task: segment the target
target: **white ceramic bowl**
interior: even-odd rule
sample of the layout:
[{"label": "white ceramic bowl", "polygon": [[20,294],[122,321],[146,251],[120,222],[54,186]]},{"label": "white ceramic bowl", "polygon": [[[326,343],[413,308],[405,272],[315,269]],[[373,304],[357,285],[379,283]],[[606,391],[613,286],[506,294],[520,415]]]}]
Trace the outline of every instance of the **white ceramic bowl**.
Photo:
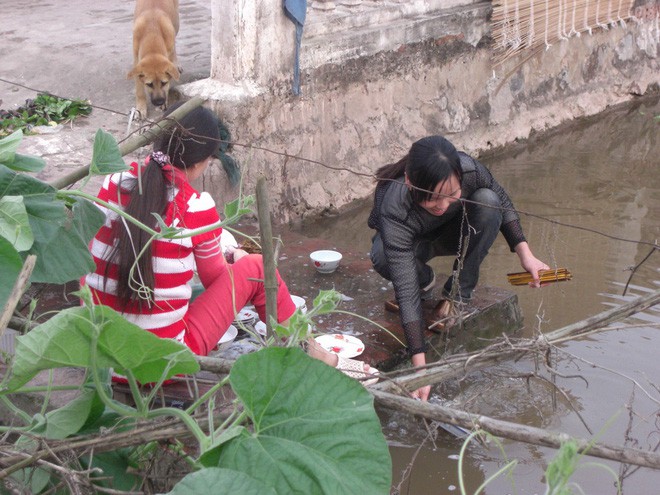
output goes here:
[{"label": "white ceramic bowl", "polygon": [[330,250],[319,250],[311,253],[310,257],[317,271],[321,273],[333,273],[337,268],[342,258],[342,254],[336,251]]},{"label": "white ceramic bowl", "polygon": [[294,303],[295,304],[297,309],[300,309],[301,313],[304,314],[307,312],[307,308],[305,299],[299,296],[293,295],[291,295],[291,298]]}]

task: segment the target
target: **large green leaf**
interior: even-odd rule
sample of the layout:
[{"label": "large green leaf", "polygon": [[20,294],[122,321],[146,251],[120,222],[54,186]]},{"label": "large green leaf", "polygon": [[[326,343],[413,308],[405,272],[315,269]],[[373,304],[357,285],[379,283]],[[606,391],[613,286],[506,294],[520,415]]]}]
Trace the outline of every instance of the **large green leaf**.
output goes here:
[{"label": "large green leaf", "polygon": [[23,134],[21,130],[18,130],[0,140],[0,164],[9,164],[13,162],[15,157],[15,154],[23,138]]},{"label": "large green leaf", "polygon": [[0,283],[0,308],[4,308],[15,284],[22,267],[23,262],[19,254],[9,241],[7,241],[4,237],[0,237],[0,272],[2,275],[2,283]]},{"label": "large green leaf", "polygon": [[65,201],[70,198],[59,199],[57,190],[45,183],[29,176],[17,173],[0,164],[0,198],[10,196],[22,196],[34,240],[32,247],[25,254],[37,254],[37,261],[31,280],[37,282],[63,283],[76,279],[94,269],[93,261],[88,249],[88,242],[103,223],[103,214],[91,203],[85,200],[76,200],[70,209]]},{"label": "large green leaf", "polygon": [[45,166],[45,162],[41,158],[33,156],[28,155],[24,155],[15,153],[13,162],[5,164],[10,168],[17,171],[28,172],[38,172],[42,170]]},{"label": "large green leaf", "polygon": [[253,422],[254,432],[247,432],[204,454],[200,459],[204,466],[218,466],[243,472],[274,487],[277,494],[304,493],[344,494],[351,493],[385,494],[390,492],[391,474],[391,459],[371,397],[361,384],[295,348],[269,348],[239,358],[230,374],[230,382]]},{"label": "large green leaf", "polygon": [[[43,370],[64,367],[87,367],[112,368],[125,375],[129,369],[138,380],[144,383],[158,381],[163,375],[167,378],[179,373],[185,374],[198,372],[199,366],[192,352],[186,347],[170,339],[162,339],[128,322],[118,313],[106,306],[89,307],[67,308],[25,335],[17,337],[16,352],[9,381],[5,385],[7,390],[15,391]],[[99,334],[96,361],[92,363],[92,336]]]},{"label": "large green leaf", "polygon": [[90,166],[91,173],[95,175],[103,175],[128,170],[129,168],[125,163],[122,157],[121,152],[116,141],[112,135],[99,128],[95,136],[92,160]]},{"label": "large green leaf", "polygon": [[34,239],[30,226],[27,212],[22,197],[18,196],[5,196],[0,198],[0,235],[9,241],[17,251],[24,251],[28,249],[32,246]]},{"label": "large green leaf", "polygon": [[67,219],[66,207],[64,203],[56,199],[57,190],[39,180],[24,174],[17,173],[4,166],[0,165],[0,197],[13,196],[22,196],[36,243],[48,243],[56,234],[59,227],[65,223]]},{"label": "large green leaf", "polygon": [[31,435],[52,439],[63,439],[78,432],[88,420],[95,407],[98,407],[99,400],[97,392],[92,389],[84,389],[81,394],[61,408],[50,411],[43,417],[35,417],[31,426],[28,432],[28,436],[22,436],[21,439],[25,442],[19,442],[18,445],[26,442],[33,443],[34,439]]},{"label": "large green leaf", "polygon": [[216,468],[211,467],[186,475],[167,495],[213,494],[216,493],[233,493],[243,495],[276,495],[277,493],[270,483],[266,484],[242,472],[236,471],[230,469]]},{"label": "large green leaf", "polygon": [[37,260],[31,280],[35,282],[63,283],[77,279],[95,269],[95,265],[88,246],[91,239],[102,225],[104,220],[104,215],[97,207],[87,200],[77,200],[67,215],[67,221],[60,225],[48,243],[37,243],[29,252],[37,254]]}]

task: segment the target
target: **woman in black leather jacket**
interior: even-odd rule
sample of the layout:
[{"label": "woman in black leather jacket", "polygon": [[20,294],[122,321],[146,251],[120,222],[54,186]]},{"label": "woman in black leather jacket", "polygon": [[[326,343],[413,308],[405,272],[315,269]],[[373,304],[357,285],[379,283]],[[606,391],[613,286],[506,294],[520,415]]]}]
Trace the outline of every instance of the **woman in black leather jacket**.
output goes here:
[{"label": "woman in black leather jacket", "polygon": [[[533,255],[523,234],[518,215],[508,195],[492,176],[486,167],[463,152],[458,152],[452,144],[442,136],[429,136],[414,143],[407,155],[397,162],[380,168],[376,173],[377,184],[373,208],[367,224],[377,231],[372,240],[371,259],[376,272],[393,283],[399,313],[414,367],[425,365],[426,342],[424,336],[427,324],[424,320],[421,303],[423,299],[429,298],[435,283],[435,274],[427,262],[436,256],[455,255],[454,274],[444,283],[441,300],[433,312],[434,320],[445,320],[470,299],[478,280],[480,266],[499,231],[503,234],[512,252],[517,254],[523,268],[533,276],[532,286],[540,287],[538,270],[548,269],[547,265]],[[415,391],[412,396],[427,401],[430,390],[428,386]]]}]

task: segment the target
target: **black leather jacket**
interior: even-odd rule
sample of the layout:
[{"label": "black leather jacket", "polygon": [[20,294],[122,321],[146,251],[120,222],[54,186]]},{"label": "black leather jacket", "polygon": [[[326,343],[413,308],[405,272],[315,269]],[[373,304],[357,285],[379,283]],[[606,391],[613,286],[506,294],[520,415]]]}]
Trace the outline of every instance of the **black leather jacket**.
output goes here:
[{"label": "black leather jacket", "polygon": [[[368,226],[380,233],[391,275],[392,281],[400,309],[400,315],[410,353],[415,354],[426,350],[424,335],[425,329],[420,297],[420,288],[413,250],[413,246],[416,241],[429,235],[457,213],[461,203],[457,201],[443,216],[434,216],[413,202],[402,176],[396,180],[380,182],[375,190],[374,205],[368,220]],[[512,251],[516,245],[525,240],[519,218],[507,193],[497,182],[485,166],[465,153],[459,152],[462,171],[461,188],[461,198],[469,198],[477,189],[486,188],[493,190],[500,198],[503,211],[503,221],[500,230]]]}]

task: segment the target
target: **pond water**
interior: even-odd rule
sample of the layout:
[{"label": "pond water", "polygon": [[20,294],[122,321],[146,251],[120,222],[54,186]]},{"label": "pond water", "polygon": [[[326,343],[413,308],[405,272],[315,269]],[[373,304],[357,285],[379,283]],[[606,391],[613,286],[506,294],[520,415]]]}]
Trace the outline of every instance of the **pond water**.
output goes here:
[{"label": "pond water", "polygon": [[[596,117],[583,119],[482,158],[523,214],[523,227],[534,253],[550,265],[570,268],[574,280],[537,289],[515,288],[524,317],[523,337],[559,328],[660,288],[660,252],[656,251],[635,272],[624,298],[622,294],[634,267],[643,261],[660,235],[660,128],[658,100],[641,99],[632,104],[612,109]],[[611,444],[653,450],[660,442],[660,395],[659,388],[660,308],[655,307],[593,335],[561,345],[553,359],[558,373],[553,380],[561,393],[553,393],[552,375],[532,360],[506,363],[434,389],[433,397],[468,411]],[[458,455],[463,442],[420,421],[381,410],[393,457],[393,493],[412,494],[459,494]],[[511,480],[500,477],[489,483],[484,494],[532,494],[545,492],[543,474],[555,450],[503,440],[503,454],[496,445],[469,445],[462,465],[467,493],[472,493],[510,459],[518,460]],[[342,216],[303,225],[282,234],[286,246],[295,235],[308,239],[293,241],[308,247],[336,247],[361,256],[367,273],[371,232],[365,225],[370,206],[369,200]],[[500,236],[483,264],[480,284],[506,287],[506,273],[520,270],[517,259]],[[616,493],[613,476],[601,467],[580,467],[572,479],[588,493]],[[660,472],[642,468],[624,477],[623,493],[659,493]],[[372,298],[364,307],[385,299],[386,284],[380,280],[376,289],[363,281],[372,276],[357,271],[343,275],[354,280],[348,289],[356,300]],[[588,457],[581,462],[593,461],[608,466],[619,475],[620,464]],[[436,271],[448,273],[451,260],[437,260]],[[289,284],[295,292],[307,290],[294,280]]]}]

